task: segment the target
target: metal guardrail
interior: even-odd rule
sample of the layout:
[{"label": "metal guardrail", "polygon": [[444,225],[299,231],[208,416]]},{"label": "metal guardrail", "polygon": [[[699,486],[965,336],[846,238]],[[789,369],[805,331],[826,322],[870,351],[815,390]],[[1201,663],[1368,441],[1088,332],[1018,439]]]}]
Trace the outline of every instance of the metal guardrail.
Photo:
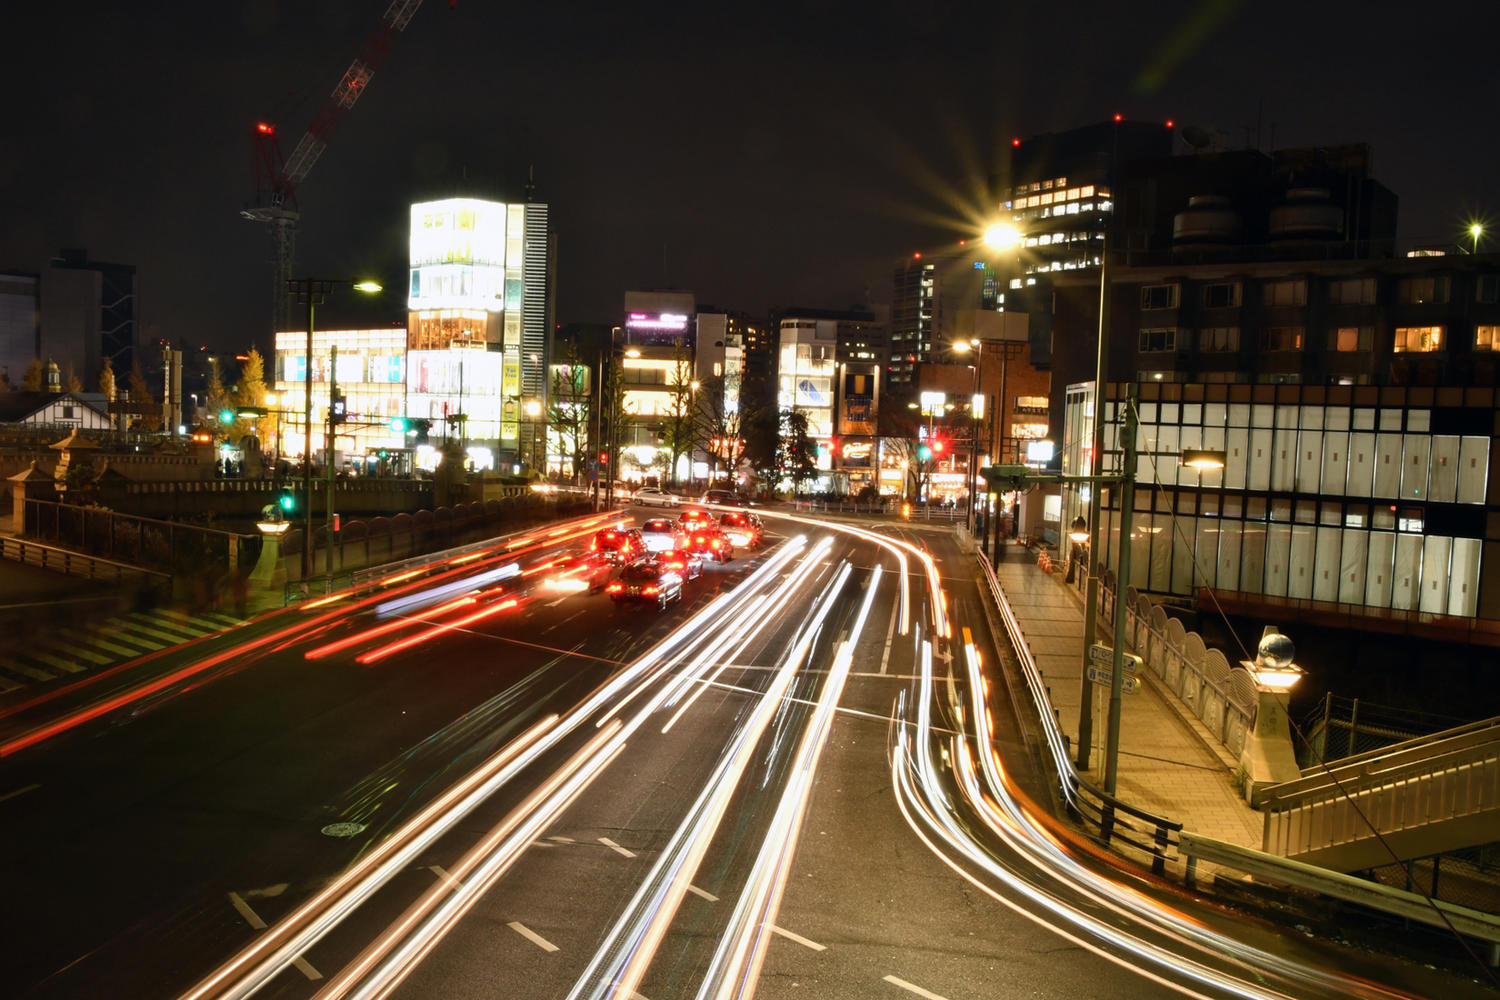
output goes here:
[{"label": "metal guardrail", "polygon": [[1046,746],[1062,797],[1069,811],[1095,831],[1103,846],[1122,843],[1151,858],[1152,871],[1159,875],[1164,873],[1167,863],[1176,859],[1176,840],[1182,829],[1181,824],[1134,807],[1114,797],[1078,775],[1071,762],[1067,740],[1062,733],[1043,679],[1027,644],[1023,633],[988,559],[980,552],[976,554],[992,599],[998,608],[1042,724]]},{"label": "metal guardrail", "polygon": [[0,538],[0,557],[50,570],[101,581],[121,583],[128,579],[145,582],[149,587],[159,588],[170,594],[172,584],[171,575],[135,566],[19,538],[6,536]]},{"label": "metal guardrail", "polygon": [[1372,881],[1182,831],[1178,843],[1179,851],[1187,859],[1186,880],[1189,887],[1195,886],[1197,861],[1204,861],[1247,874],[1255,878],[1297,888],[1366,907],[1386,914],[1445,929],[1450,926],[1459,933],[1490,943],[1488,960],[1491,965],[1500,965],[1500,917],[1380,884]]}]

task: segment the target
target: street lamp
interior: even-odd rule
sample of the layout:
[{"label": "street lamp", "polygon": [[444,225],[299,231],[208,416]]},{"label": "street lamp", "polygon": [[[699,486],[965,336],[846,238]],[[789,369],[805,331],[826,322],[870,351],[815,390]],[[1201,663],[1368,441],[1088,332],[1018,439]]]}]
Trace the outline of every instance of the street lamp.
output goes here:
[{"label": "street lamp", "polygon": [[[364,293],[379,293],[383,287],[372,280],[299,278],[287,280],[287,292],[296,295],[299,304],[306,304],[306,352],[304,360],[304,426],[305,434],[303,459],[304,533],[302,558],[303,586],[305,591],[312,573],[312,504],[311,500],[312,466],[311,430],[312,426],[312,366],[314,321],[315,307],[323,303],[336,285],[344,284]],[[332,463],[332,441],[327,442],[328,460]],[[332,503],[331,489],[327,502]]]},{"label": "street lamp", "polygon": [[1254,660],[1241,661],[1240,666],[1248,671],[1256,683],[1257,705],[1253,727],[1246,740],[1240,762],[1245,776],[1244,789],[1246,799],[1253,808],[1259,807],[1269,786],[1298,778],[1301,774],[1291,736],[1288,712],[1290,691],[1306,672],[1293,662],[1295,648],[1290,638],[1278,632],[1276,626],[1265,626]]},{"label": "street lamp", "polygon": [[1468,231],[1473,240],[1473,245],[1472,254],[1477,255],[1479,242],[1480,238],[1484,231],[1483,223],[1475,222],[1468,227]]}]

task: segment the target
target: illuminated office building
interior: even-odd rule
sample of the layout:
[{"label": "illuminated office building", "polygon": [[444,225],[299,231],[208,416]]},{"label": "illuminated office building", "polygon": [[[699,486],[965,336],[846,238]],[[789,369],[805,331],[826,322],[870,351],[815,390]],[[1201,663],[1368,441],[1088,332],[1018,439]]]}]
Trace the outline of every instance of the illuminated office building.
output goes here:
[{"label": "illuminated office building", "polygon": [[[469,198],[457,198],[411,205],[408,344],[411,364],[424,366],[408,372],[408,381],[424,386],[409,399],[409,416],[431,419],[440,434],[498,441],[502,451],[519,449],[527,409],[545,411],[546,402],[552,280],[547,205],[535,203],[501,203]],[[461,352],[463,356],[441,361],[432,352]],[[472,352],[492,353],[494,358],[478,358]],[[467,418],[468,427],[460,427],[459,413]],[[458,372],[464,373],[461,401]]]},{"label": "illuminated office building", "polygon": [[[356,330],[319,330],[314,326],[312,367],[312,455],[323,454],[327,444],[327,421],[330,398],[330,358],[337,347],[337,365],[333,380],[346,405],[346,419],[335,427],[335,451],[347,461],[381,449],[401,449],[409,446],[405,433],[391,428],[390,421],[406,413],[407,332],[399,328]],[[307,453],[308,436],[305,422],[306,330],[279,331],[276,335],[271,391],[277,400],[268,407],[273,411],[275,432],[268,444],[280,456],[299,457]]]}]

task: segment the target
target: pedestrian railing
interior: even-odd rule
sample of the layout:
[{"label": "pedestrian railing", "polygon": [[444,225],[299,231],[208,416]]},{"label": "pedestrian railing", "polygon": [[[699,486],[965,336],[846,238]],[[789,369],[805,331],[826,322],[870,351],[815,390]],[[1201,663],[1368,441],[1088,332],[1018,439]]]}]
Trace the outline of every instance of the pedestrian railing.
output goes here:
[{"label": "pedestrian railing", "polygon": [[120,584],[127,582],[143,586],[164,596],[170,595],[172,586],[170,575],[140,567],[16,537],[0,536],[0,557],[54,571],[98,581]]},{"label": "pedestrian railing", "polygon": [[1045,683],[1018,622],[988,559],[977,554],[984,580],[1006,630],[1042,727],[1044,753],[1066,808],[1091,831],[1104,846],[1127,847],[1149,858],[1153,873],[1163,874],[1168,863],[1177,859],[1177,837],[1182,829],[1181,824],[1134,807],[1114,797],[1078,774],[1070,760],[1068,740],[1062,732]]},{"label": "pedestrian railing", "polygon": [[[1200,635],[1187,629],[1132,586],[1125,587],[1127,647],[1142,658],[1146,666],[1195,715],[1236,759],[1241,755],[1253,726],[1258,700],[1254,681],[1247,670],[1232,666],[1221,651],[1208,648]],[[1113,571],[1105,570],[1100,577],[1099,624],[1113,629],[1116,581]]]}]

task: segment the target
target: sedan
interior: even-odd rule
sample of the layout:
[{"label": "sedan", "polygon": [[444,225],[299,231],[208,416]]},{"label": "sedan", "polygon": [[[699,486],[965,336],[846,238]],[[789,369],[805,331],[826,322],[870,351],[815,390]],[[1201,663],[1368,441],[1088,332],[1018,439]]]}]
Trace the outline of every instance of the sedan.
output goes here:
[{"label": "sedan", "polygon": [[664,609],[672,600],[681,600],[683,579],[680,573],[662,566],[656,559],[642,559],[632,563],[623,569],[619,578],[609,583],[605,589],[612,600],[619,604],[628,602],[653,603],[660,609]]},{"label": "sedan", "polygon": [[655,558],[659,565],[678,573],[687,580],[697,579],[702,574],[702,557],[697,553],[684,548],[656,552]]},{"label": "sedan", "polygon": [[674,507],[680,502],[680,498],[676,495],[655,487],[643,487],[635,492],[633,502],[638,505],[645,506],[653,506]]}]

